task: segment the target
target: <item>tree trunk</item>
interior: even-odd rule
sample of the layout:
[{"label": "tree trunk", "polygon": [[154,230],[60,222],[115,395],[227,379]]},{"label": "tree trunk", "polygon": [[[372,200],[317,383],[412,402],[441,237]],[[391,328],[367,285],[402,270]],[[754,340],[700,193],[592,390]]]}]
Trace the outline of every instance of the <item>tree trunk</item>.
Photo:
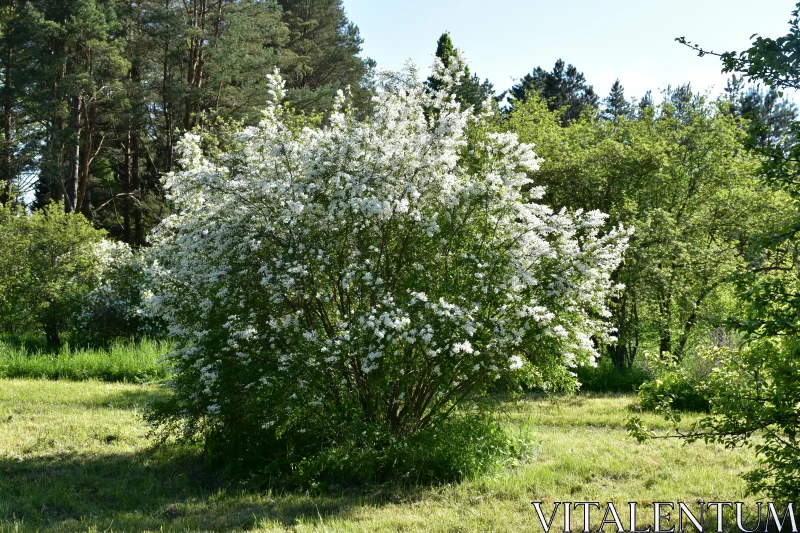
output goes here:
[{"label": "tree trunk", "polygon": [[132,209],[135,228],[135,234],[134,245],[138,247],[144,245],[144,229],[142,225],[142,212],[140,203],[143,199],[144,193],[140,177],[140,154],[138,136],[135,132],[131,138],[131,190],[135,196],[132,199]]},{"label": "tree trunk", "polygon": [[[0,194],[0,203],[4,206],[13,206],[12,189],[13,178],[12,151],[13,140],[12,137],[12,107],[9,101],[4,103],[4,112],[5,116],[4,125],[4,140],[2,152],[2,168],[3,190]],[[8,79],[8,73],[6,79]]]},{"label": "tree trunk", "polygon": [[[612,298],[612,304],[613,322],[617,328],[617,340],[616,344],[609,346],[608,351],[613,364],[619,370],[623,370],[631,366],[633,358],[628,345],[628,340],[631,320],[628,313],[630,300],[629,295],[629,288],[625,288],[619,295]],[[612,273],[611,280],[615,285],[618,282],[620,271],[616,270]]]},{"label": "tree trunk", "polygon": [[61,345],[60,340],[57,323],[54,317],[50,316],[43,320],[43,326],[45,333],[48,346],[56,347]]},{"label": "tree trunk", "polygon": [[[127,194],[128,192],[128,201],[126,205],[128,212],[128,239],[130,239],[131,221],[130,219],[132,214],[135,227],[135,235],[133,238],[133,243],[129,240],[125,240],[130,244],[134,244],[136,247],[143,245],[143,233],[140,201],[141,203],[143,196],[142,184],[140,178],[140,167],[139,163],[140,159],[139,133],[141,126],[137,120],[134,130],[128,132],[128,147],[127,151],[128,161],[125,162],[131,166],[127,169],[129,180]],[[138,66],[134,61],[130,71],[130,76],[133,83],[138,87],[140,83],[140,76]]]},{"label": "tree trunk", "polygon": [[128,130],[125,137],[123,172],[123,189],[125,196],[123,218],[123,241],[130,244],[131,230],[131,164],[130,160],[131,152],[131,132]]},{"label": "tree trunk", "polygon": [[659,328],[659,351],[660,357],[664,357],[665,353],[672,353],[671,322],[672,303],[671,300],[671,290],[662,288],[659,292],[659,317],[660,321]]},{"label": "tree trunk", "polygon": [[87,117],[87,123],[84,129],[84,144],[80,156],[79,184],[78,189],[78,196],[76,202],[76,211],[79,210],[87,219],[92,220],[91,203],[91,187],[89,167],[91,162],[92,142],[92,131],[89,127]]},{"label": "tree trunk", "polygon": [[13,206],[12,197],[13,169],[12,164],[12,148],[13,144],[12,133],[13,117],[12,100],[10,84],[11,82],[11,50],[9,45],[6,56],[6,62],[4,81],[6,96],[3,103],[4,121],[4,134],[2,152],[1,170],[3,185],[2,193],[0,193],[0,203],[4,206]]},{"label": "tree trunk", "polygon": [[678,346],[675,354],[679,361],[682,357],[690,334],[697,320],[697,315],[696,311],[691,313],[685,324],[678,341]]},{"label": "tree trunk", "polygon": [[74,137],[70,140],[69,169],[65,198],[65,212],[70,213],[77,210],[78,188],[79,188],[81,155],[80,151],[81,131],[80,115],[81,107],[81,96],[74,96],[71,103],[72,107],[71,112],[71,122],[70,127]]},{"label": "tree trunk", "polygon": [[[184,113],[184,131],[190,131],[196,123],[196,113],[200,110],[199,91],[202,87],[204,71],[205,55],[205,44],[209,38],[206,32],[206,27],[209,21],[209,8],[206,0],[193,0],[191,4],[190,23],[192,29],[196,30],[198,36],[190,38],[189,56],[187,66],[187,89]],[[223,0],[218,0],[218,9],[221,10]]]},{"label": "tree trunk", "polygon": [[[12,190],[13,177],[12,152],[13,98],[12,69],[13,52],[12,47],[12,25],[8,24],[6,30],[5,63],[3,85],[5,96],[3,100],[4,128],[3,146],[0,155],[0,180],[2,180],[2,191],[0,191],[0,205],[8,207],[13,205]],[[15,2],[11,1],[9,7],[11,11],[9,19],[13,18],[15,9]]]},{"label": "tree trunk", "polygon": [[640,334],[638,309],[636,297],[634,292],[632,299],[633,300],[632,307],[632,321],[635,325],[632,344],[629,348],[630,358],[630,366],[632,366],[637,355],[640,344]]},{"label": "tree trunk", "polygon": [[[169,67],[170,63],[169,60],[170,44],[169,37],[166,37],[164,41],[162,84],[162,105],[164,117],[165,150],[163,171],[167,173],[172,170],[173,150],[173,103],[171,99],[170,86],[171,76]],[[165,0],[165,7],[168,7],[168,0]]]},{"label": "tree trunk", "polygon": [[659,347],[660,355],[663,357],[665,353],[673,353],[671,348],[672,344],[671,339],[671,333],[668,326],[666,328],[662,328],[660,335],[660,349]]}]

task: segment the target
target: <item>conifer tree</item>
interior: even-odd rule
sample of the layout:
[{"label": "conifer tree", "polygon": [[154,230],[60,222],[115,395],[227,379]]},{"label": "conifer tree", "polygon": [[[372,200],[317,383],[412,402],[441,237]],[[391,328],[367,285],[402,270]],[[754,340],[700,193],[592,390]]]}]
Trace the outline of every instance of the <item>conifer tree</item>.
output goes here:
[{"label": "conifer tree", "polygon": [[749,130],[753,144],[759,148],[775,147],[793,142],[791,127],[798,117],[798,110],[795,104],[781,97],[780,93],[774,88],[765,89],[760,85],[747,86],[743,77],[734,75],[729,80],[724,91],[731,104],[730,112],[735,116],[741,116],[749,121]]},{"label": "conifer tree", "polygon": [[627,118],[631,115],[632,109],[631,105],[626,99],[624,93],[624,89],[618,78],[612,86],[609,95],[603,100],[604,108],[602,114],[603,117],[609,120],[615,120],[621,118]]},{"label": "conifer tree", "polygon": [[278,0],[283,12],[283,20],[289,31],[286,59],[281,70],[287,81],[288,99],[296,109],[303,111],[326,110],[331,108],[337,91],[349,86],[358,106],[364,106],[370,95],[365,83],[375,65],[374,61],[359,57],[362,42],[357,25],[348,20],[341,0]]},{"label": "conifer tree", "polygon": [[[476,109],[480,109],[488,97],[492,97],[494,93],[493,85],[487,79],[481,82],[479,77],[475,74],[471,73],[467,66],[464,72],[464,77],[456,89],[456,97],[463,106],[472,106]],[[445,67],[449,67],[452,63],[452,59],[456,54],[456,49],[448,32],[442,34],[437,42],[436,57],[440,59]],[[439,90],[441,82],[430,77],[428,83],[432,90]]]},{"label": "conifer tree", "polygon": [[0,141],[0,204],[26,197],[22,179],[27,176],[37,189],[31,207],[40,208],[55,200],[67,211],[82,212],[112,236],[134,245],[143,245],[148,231],[168,212],[161,185],[162,174],[172,171],[175,142],[184,132],[197,128],[209,132],[232,122],[255,124],[260,120],[260,110],[270,96],[265,77],[277,67],[287,75],[288,101],[301,111],[313,113],[330,109],[337,90],[350,86],[356,106],[366,106],[371,100],[370,76],[374,62],[359,57],[361,40],[356,26],[347,20],[340,0],[28,0],[6,0],[0,8],[0,117],[4,126]]},{"label": "conifer tree", "polygon": [[578,118],[586,108],[596,108],[599,100],[592,86],[587,83],[584,75],[571,64],[567,65],[560,58],[555,64],[553,70],[548,72],[540,67],[535,68],[532,73],[528,74],[509,90],[509,103],[513,109],[517,103],[525,103],[532,92],[547,102],[548,108],[552,111],[564,108],[562,123],[566,125]]}]

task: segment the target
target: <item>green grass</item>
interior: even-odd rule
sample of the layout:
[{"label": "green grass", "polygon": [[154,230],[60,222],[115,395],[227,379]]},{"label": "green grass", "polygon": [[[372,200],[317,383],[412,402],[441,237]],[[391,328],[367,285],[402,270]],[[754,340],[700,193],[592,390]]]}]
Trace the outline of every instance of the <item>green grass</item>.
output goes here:
[{"label": "green grass", "polygon": [[0,378],[37,378],[67,380],[80,380],[93,379],[113,382],[118,381],[137,383],[164,379],[167,375],[167,367],[158,362],[169,346],[165,343],[153,341],[131,342],[117,342],[105,349],[73,348],[66,346],[53,350],[26,339],[0,339]]},{"label": "green grass", "polygon": [[[203,468],[202,450],[191,446],[153,447],[139,413],[147,401],[165,392],[157,386],[114,383],[0,380],[0,531],[213,531],[392,532],[542,531],[529,501],[614,501],[627,523],[625,501],[641,501],[640,517],[653,516],[645,505],[653,501],[755,501],[745,496],[740,474],[754,465],[754,457],[746,450],[725,450],[719,446],[663,440],[640,445],[626,435],[624,426],[632,396],[573,396],[555,400],[531,398],[508,404],[501,416],[508,426],[533,428],[541,446],[525,466],[453,484],[408,488],[386,485],[346,489],[322,494],[246,490]],[[638,414],[649,426],[666,428],[666,423],[653,414]],[[573,516],[574,530],[580,530],[577,516]]]}]

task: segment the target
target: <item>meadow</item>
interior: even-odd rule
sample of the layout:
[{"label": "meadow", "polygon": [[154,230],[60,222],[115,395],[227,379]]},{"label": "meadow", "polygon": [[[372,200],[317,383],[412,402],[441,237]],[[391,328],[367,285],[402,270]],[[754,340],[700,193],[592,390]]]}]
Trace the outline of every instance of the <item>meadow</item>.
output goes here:
[{"label": "meadow", "polygon": [[[627,524],[627,501],[639,501],[641,522],[650,523],[653,501],[756,501],[758,496],[746,496],[741,474],[756,464],[751,451],[697,443],[687,445],[675,440],[660,440],[641,445],[626,434],[625,421],[635,407],[635,396],[588,393],[558,397],[532,396],[503,403],[497,414],[509,430],[533,432],[537,446],[523,465],[457,482],[416,486],[388,484],[342,487],[332,486],[324,491],[253,488],[252,483],[228,478],[224,471],[204,466],[202,445],[185,444],[158,446],[148,437],[148,429],[140,415],[147,402],[167,393],[156,376],[141,384],[143,373],[132,373],[136,380],[108,371],[81,382],[64,379],[93,374],[78,363],[93,360],[85,351],[59,368],[73,368],[56,379],[0,379],[0,531],[253,531],[342,532],[437,531],[446,532],[491,531],[499,532],[542,531],[530,501],[544,501],[547,510],[554,501],[613,501]],[[9,361],[0,356],[2,376],[22,375],[19,353]],[[32,375],[53,377],[55,372],[42,370],[44,354],[33,353],[28,368],[40,368]],[[117,346],[114,364],[123,368],[136,349]],[[636,413],[651,427],[666,429],[668,423],[653,413]],[[583,527],[577,512],[572,519],[576,531]],[[690,424],[698,415],[686,414],[682,423]],[[139,354],[144,362],[152,356]],[[86,368],[100,368],[99,362]]]}]

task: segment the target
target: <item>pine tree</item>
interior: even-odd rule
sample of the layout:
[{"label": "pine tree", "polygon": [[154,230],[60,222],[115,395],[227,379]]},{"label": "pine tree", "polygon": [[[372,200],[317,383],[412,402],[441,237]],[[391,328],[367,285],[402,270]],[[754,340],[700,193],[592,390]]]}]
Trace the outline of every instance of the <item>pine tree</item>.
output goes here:
[{"label": "pine tree", "polygon": [[233,121],[252,125],[261,119],[260,110],[269,97],[266,75],[277,67],[288,77],[289,101],[297,108],[313,113],[330,109],[336,91],[349,85],[357,100],[365,107],[371,101],[370,74],[375,62],[359,58],[361,40],[356,26],[347,20],[340,0],[6,0],[0,8],[0,117],[5,127],[0,142],[0,205],[22,195],[21,176],[34,176],[36,196],[30,207],[40,208],[55,200],[67,210],[81,212],[110,235],[134,245],[143,245],[148,231],[169,212],[161,184],[161,175],[172,170],[175,142],[184,132],[197,128],[211,133]]},{"label": "pine tree", "polygon": [[375,65],[373,60],[359,58],[362,41],[357,26],[347,19],[341,0],[278,0],[284,14],[282,20],[288,27],[290,36],[287,46],[288,51],[282,72],[287,81],[288,99],[296,109],[304,111],[322,111],[330,109],[337,91],[349,86],[358,105],[365,105],[371,95],[364,82]]},{"label": "pine tree", "polygon": [[[487,98],[495,96],[493,86],[487,79],[482,82],[478,76],[471,73],[468,67],[466,67],[464,77],[461,82],[456,91],[456,97],[463,106],[472,106],[478,110],[482,107]],[[456,49],[448,32],[442,34],[437,42],[436,57],[439,58],[446,67],[450,66],[453,58],[456,54]],[[440,85],[439,81],[429,77],[428,84],[434,90],[438,90]]]},{"label": "pine tree", "polygon": [[101,152],[118,116],[122,81],[129,67],[123,54],[122,29],[115,12],[115,3],[111,0],[40,0],[26,4],[29,26],[28,53],[38,60],[29,65],[26,92],[29,96],[31,109],[42,131],[45,148],[39,166],[38,204],[42,205],[51,199],[63,201],[65,210],[80,212],[92,218],[92,185],[90,169],[97,155]]},{"label": "pine tree", "polygon": [[603,101],[604,107],[602,114],[603,118],[610,120],[617,120],[620,118],[630,118],[632,111],[632,106],[626,99],[624,95],[624,89],[618,78],[612,86],[609,95]]},{"label": "pine tree", "polygon": [[652,96],[652,91],[648,89],[637,105],[640,113],[649,108],[655,105]]},{"label": "pine tree", "polygon": [[20,3],[16,0],[8,0],[5,6],[0,9],[0,116],[3,132],[0,142],[0,207],[13,207],[24,186],[21,181],[27,167],[31,164],[33,156],[30,152],[30,144],[25,141],[26,131],[24,127],[26,120],[21,106],[24,96],[21,67],[28,59],[22,54],[24,37],[20,27]]},{"label": "pine tree", "polygon": [[726,95],[730,103],[730,110],[733,115],[743,117],[749,121],[749,132],[753,145],[759,148],[776,147],[793,142],[792,133],[792,124],[798,119],[798,109],[795,104],[781,97],[780,93],[772,88],[764,89],[759,85],[747,86],[743,77],[734,76],[729,79],[725,89]]},{"label": "pine tree", "polygon": [[524,77],[508,91],[509,95],[508,100],[512,110],[517,102],[524,103],[528,99],[530,94],[535,94],[546,101],[549,109],[554,110],[563,109],[562,122],[565,126],[575,120],[588,108],[597,108],[598,98],[592,86],[587,84],[585,77],[577,68],[570,64],[565,66],[564,60],[559,59],[550,72],[538,67]]},{"label": "pine tree", "polygon": [[661,92],[665,101],[673,107],[664,112],[671,114],[680,118],[690,116],[696,107],[700,104],[701,96],[699,93],[695,93],[692,88],[690,83],[675,86],[669,85]]}]

